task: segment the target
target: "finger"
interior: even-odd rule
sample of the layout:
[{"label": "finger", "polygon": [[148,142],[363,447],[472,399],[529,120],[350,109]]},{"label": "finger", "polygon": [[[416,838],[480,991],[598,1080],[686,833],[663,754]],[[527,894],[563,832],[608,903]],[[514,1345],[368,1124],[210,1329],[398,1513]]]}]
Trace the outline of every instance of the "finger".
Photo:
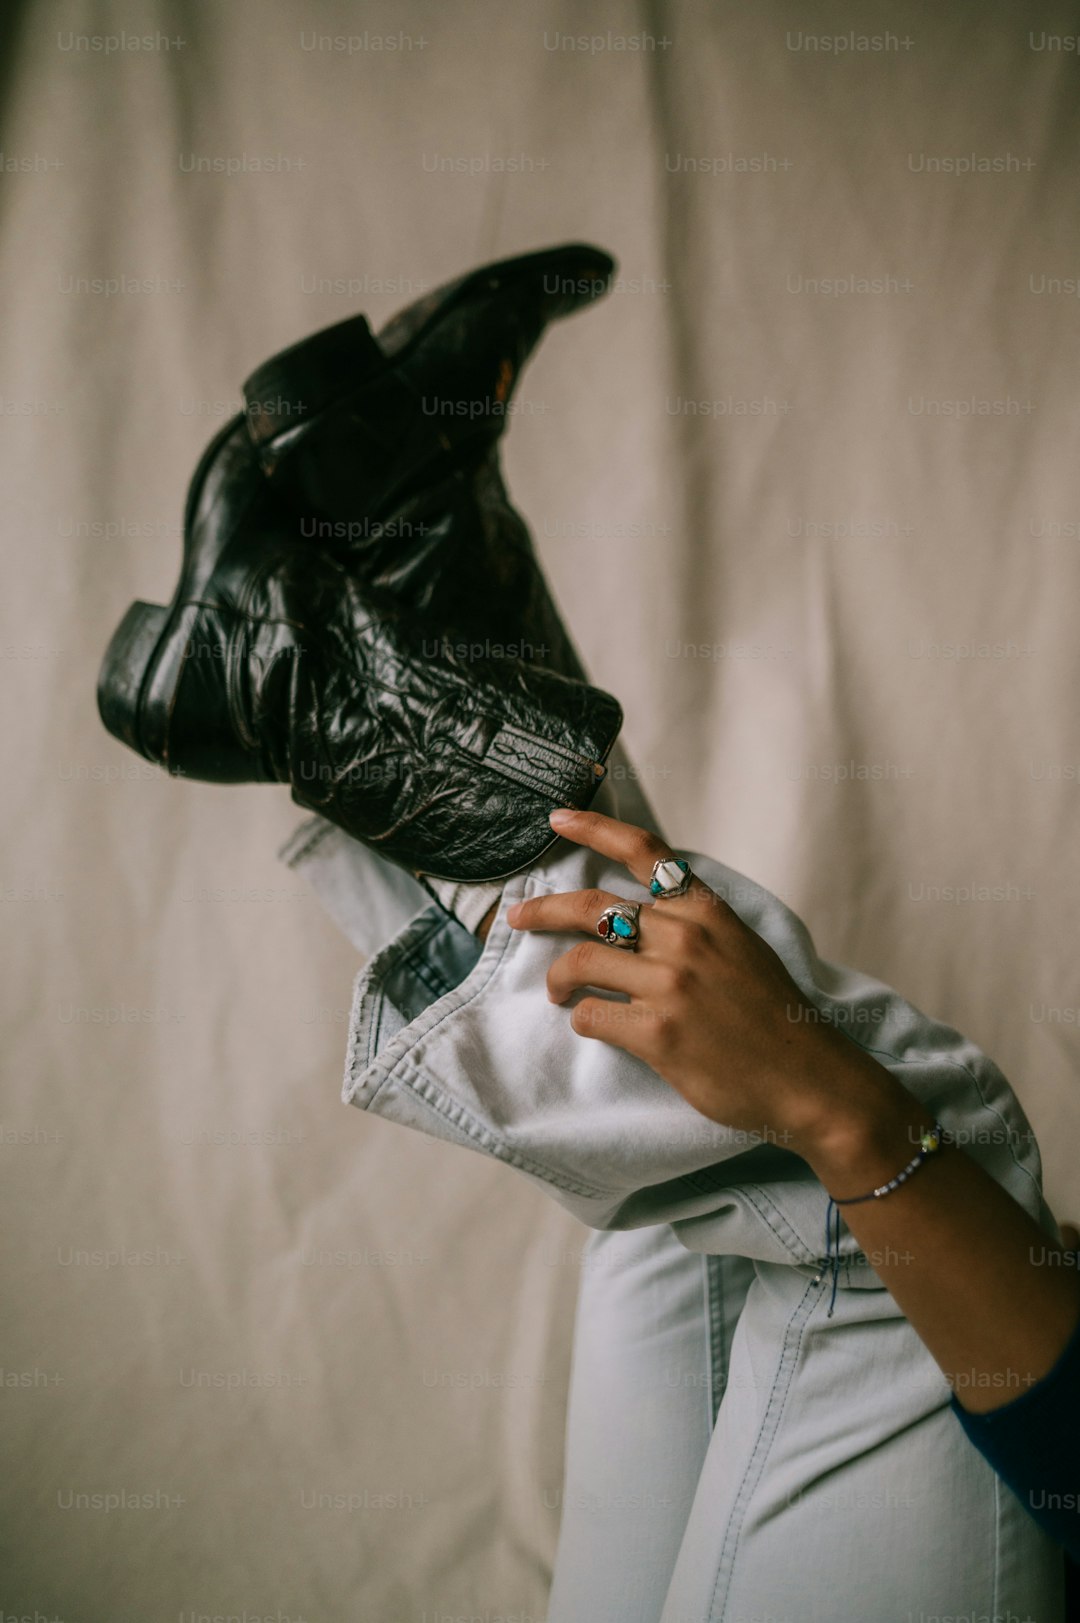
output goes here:
[{"label": "finger", "polygon": [[[550,814],[550,825],[566,839],[585,846],[622,864],[643,887],[648,889],[655,863],[673,858],[675,854],[663,839],[650,831],[595,812],[562,808]],[[685,896],[697,899],[715,898],[715,893],[695,876]],[[668,899],[683,901],[682,897]]]},{"label": "finger", "polygon": [[624,865],[638,882],[647,887],[654,863],[672,855],[665,842],[649,831],[596,812],[561,809],[553,812],[550,817],[551,826],[566,839],[585,846]]},{"label": "finger", "polygon": [[606,1042],[641,1058],[647,1057],[644,1050],[648,1043],[649,1033],[648,1019],[650,1011],[636,1003],[622,1003],[599,997],[587,997],[578,1002],[570,1013],[570,1025],[577,1035]]},{"label": "finger", "polygon": [[514,904],[506,912],[507,921],[514,929],[531,929],[547,931],[582,931],[595,934],[596,924],[605,908],[624,903],[626,899],[598,888],[578,891],[534,896]]},{"label": "finger", "polygon": [[611,948],[599,941],[582,941],[560,956],[550,967],[547,974],[547,989],[550,1000],[560,1004],[575,991],[585,986],[632,995],[643,992],[649,984],[650,970],[633,952]]}]

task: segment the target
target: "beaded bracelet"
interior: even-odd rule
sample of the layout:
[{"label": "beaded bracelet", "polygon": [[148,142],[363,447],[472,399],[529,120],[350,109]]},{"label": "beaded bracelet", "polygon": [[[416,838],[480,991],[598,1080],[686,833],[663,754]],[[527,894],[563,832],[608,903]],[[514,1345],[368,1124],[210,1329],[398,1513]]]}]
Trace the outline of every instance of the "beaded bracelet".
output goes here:
[{"label": "beaded bracelet", "polygon": [[827,1317],[832,1317],[837,1293],[839,1275],[840,1207],[863,1203],[882,1198],[893,1192],[914,1175],[927,1160],[949,1142],[946,1131],[940,1122],[935,1122],[931,1128],[921,1134],[918,1151],[901,1171],[885,1183],[862,1195],[840,1199],[829,1197],[826,1221],[826,1266],[832,1273],[832,1289]]},{"label": "beaded bracelet", "polygon": [[883,1197],[897,1188],[916,1172],[930,1156],[938,1151],[946,1140],[946,1132],[939,1121],[931,1128],[921,1134],[919,1151],[897,1175],[884,1184],[863,1195],[841,1199],[830,1197],[830,1204],[837,1207],[866,1202]]}]

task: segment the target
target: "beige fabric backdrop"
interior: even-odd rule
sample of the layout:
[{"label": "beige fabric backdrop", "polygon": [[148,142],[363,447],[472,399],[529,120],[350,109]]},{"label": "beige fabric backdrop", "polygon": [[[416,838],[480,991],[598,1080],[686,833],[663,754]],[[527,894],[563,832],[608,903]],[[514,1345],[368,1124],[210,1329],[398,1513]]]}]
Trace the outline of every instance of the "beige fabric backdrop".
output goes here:
[{"label": "beige fabric backdrop", "polygon": [[[104,735],[94,708],[95,666],[128,600],[169,598],[185,480],[248,370],[278,346],[361,308],[380,321],[414,292],[483,259],[580,236],[616,251],[626,283],[601,307],[550,336],[525,381],[507,453],[510,482],[594,675],[626,702],[626,738],[673,837],[747,871],[804,912],[825,951],[879,974],[983,1043],[1010,1073],[1042,1137],[1053,1201],[1080,1212],[1077,1019],[1080,499],[1076,470],[1078,60],[1068,6],[625,5],[516,2],[321,4],[244,0],[191,6],[69,1],[14,11],[2,127],[2,299],[5,580],[4,1103],[3,1610],[97,1623],[222,1613],[399,1623],[458,1615],[541,1617],[557,1523],[562,1413],[581,1230],[507,1171],[341,1108],[337,1094],[354,955],[274,855],[296,818],[284,792],[171,783]],[[885,37],[880,50],[824,48],[855,29]]]}]

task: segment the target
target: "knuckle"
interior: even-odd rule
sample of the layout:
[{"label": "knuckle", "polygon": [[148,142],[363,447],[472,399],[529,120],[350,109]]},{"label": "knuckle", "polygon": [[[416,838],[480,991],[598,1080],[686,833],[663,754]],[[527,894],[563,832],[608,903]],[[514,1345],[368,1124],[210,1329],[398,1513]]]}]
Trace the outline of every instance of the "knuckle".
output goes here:
[{"label": "knuckle", "polygon": [[643,1026],[635,1034],[635,1049],[638,1056],[659,1073],[662,1061],[667,1052],[660,1040],[660,1035],[654,1026]]},{"label": "knuckle", "polygon": [[714,892],[710,892],[707,899],[709,903],[711,917],[719,930],[726,932],[736,929],[745,929],[742,919],[725,899]]},{"label": "knuckle", "polygon": [[671,961],[666,961],[661,965],[657,966],[655,973],[655,986],[656,992],[662,999],[669,1000],[677,991],[678,974],[675,966]]},{"label": "knuckle", "polygon": [[677,963],[672,966],[673,984],[673,991],[675,995],[680,997],[690,993],[694,983],[694,973],[692,968],[689,964]]},{"label": "knuckle", "polygon": [[699,920],[680,916],[675,919],[679,934],[679,950],[690,955],[700,950],[707,942],[709,933],[705,924]]},{"label": "knuckle", "polygon": [[691,987],[693,978],[690,966],[676,960],[666,962],[660,973],[660,988],[664,996],[670,1000],[683,996]]},{"label": "knuckle", "polygon": [[665,854],[656,836],[643,829],[635,829],[632,842],[632,853],[643,863],[653,863]]},{"label": "knuckle", "polygon": [[662,1062],[670,1060],[672,1052],[672,1040],[668,1029],[669,1015],[665,1008],[653,1006],[643,1018],[636,1036],[638,1053],[659,1072]]},{"label": "knuckle", "polygon": [[582,893],[583,903],[583,912],[592,920],[597,919],[607,905],[607,899],[603,892],[596,888],[590,888]]},{"label": "knuckle", "polygon": [[573,1029],[580,1034],[590,1034],[598,1027],[598,1005],[595,999],[586,999],[575,1006],[571,1013],[570,1022]]},{"label": "knuckle", "polygon": [[705,887],[713,909],[718,917],[728,922],[735,921],[741,922],[739,916],[729,902],[718,893]]}]

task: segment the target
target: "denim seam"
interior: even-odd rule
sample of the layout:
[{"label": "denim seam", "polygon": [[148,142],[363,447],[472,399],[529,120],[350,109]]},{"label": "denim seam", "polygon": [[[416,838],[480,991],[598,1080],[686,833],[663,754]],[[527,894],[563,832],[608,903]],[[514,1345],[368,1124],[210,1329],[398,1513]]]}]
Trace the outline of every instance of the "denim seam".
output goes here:
[{"label": "denim seam", "polygon": [[[410,973],[420,980],[427,990],[436,1001],[452,990],[424,964],[421,956],[442,921],[434,921],[431,928],[424,931],[411,948],[405,950],[396,968]],[[378,1004],[377,1022],[375,1030],[376,1042],[369,1046],[369,1057],[374,1057],[378,1050],[377,1037],[381,1035],[383,1011],[387,1000],[384,986],[380,985],[377,992]]]},{"label": "denim seam", "polygon": [[[490,1145],[482,1141],[489,1136],[481,1124],[477,1123],[460,1107],[454,1105],[453,1110],[445,1109],[442,1104],[429,1098],[423,1090],[406,1083],[409,1088],[410,1096],[428,1112],[437,1118],[444,1127],[448,1125],[455,1135],[451,1141],[461,1147],[473,1147],[462,1140],[480,1140],[484,1150],[499,1160],[508,1159],[499,1153],[500,1147],[496,1141]],[[516,1164],[522,1172],[530,1172],[531,1168],[522,1160]],[[377,1091],[381,1091],[387,1079],[383,1079]],[[444,1136],[439,1135],[439,1142],[448,1142]]]},{"label": "denim seam", "polygon": [[[757,1185],[737,1186],[745,1192],[748,1203],[754,1208],[761,1220],[796,1259],[797,1265],[812,1266],[822,1270],[826,1260],[828,1249],[826,1245],[826,1256],[809,1250],[807,1244],[788,1221],[786,1215],[763,1186]],[[842,1288],[849,1288],[852,1274],[856,1266],[855,1258],[862,1254],[853,1236],[855,1249],[846,1254],[838,1247],[833,1247]],[[766,1205],[773,1211],[781,1227],[774,1225],[762,1207]],[[760,1204],[754,1199],[755,1195],[760,1197]],[[826,1192],[822,1188],[822,1194],[827,1199]]]},{"label": "denim seam", "polygon": [[[346,1074],[351,1086],[349,1097],[350,1103],[355,1094],[355,1076],[357,1055],[362,1043],[365,1049],[364,1071],[368,1070],[378,1051],[379,1039],[382,1033],[386,1002],[386,996],[383,983],[379,981],[371,992],[372,1006],[351,1030],[346,1057]],[[432,919],[430,927],[418,932],[419,938],[412,949],[407,949],[402,962],[408,964],[411,952],[420,952],[442,920]],[[359,993],[359,983],[369,978],[370,970],[362,972],[354,997],[354,1009]],[[414,919],[405,932],[415,931],[416,923]]]},{"label": "denim seam", "polygon": [[380,1005],[382,992],[374,992],[371,1007],[360,1012],[360,985],[367,977],[367,971],[362,971],[355,979],[346,1048],[345,1079],[343,1086],[343,1097],[347,1102],[351,1097],[351,1090],[348,1094],[344,1090],[356,1068],[358,1054],[362,1045],[366,1045],[366,1050],[370,1054],[373,1038],[373,1030],[377,1028],[381,1016]]},{"label": "denim seam", "polygon": [[[724,1623],[733,1574],[732,1567],[749,1502],[765,1467],[769,1451],[780,1424],[790,1391],[808,1319],[813,1309],[816,1287],[811,1282],[795,1308],[785,1330],[779,1364],[764,1415],[731,1512],[719,1558],[709,1609],[710,1623]],[[791,1337],[797,1327],[797,1336],[792,1346]]]},{"label": "denim seam", "polygon": [[336,831],[334,826],[316,814],[310,818],[310,823],[315,825],[297,849],[289,855],[284,856],[292,840],[296,838],[295,833],[281,850],[279,854],[286,865],[292,868],[309,856],[327,837]]},{"label": "denim seam", "polygon": [[552,1172],[541,1164],[515,1150],[457,1101],[449,1098],[438,1084],[419,1066],[403,1057],[393,1071],[384,1077],[372,1099],[376,1097],[392,1076],[442,1118],[463,1129],[493,1156],[547,1183],[586,1198],[615,1198],[619,1192],[573,1181]]},{"label": "denim seam", "polygon": [[[450,1017],[460,1012],[487,990],[516,938],[520,940],[524,932],[513,930],[498,914],[488,938],[488,946],[500,928],[506,933],[497,952],[491,957],[485,973],[465,996],[460,996],[461,989],[476,973],[483,961],[483,956],[461,983],[447,995],[454,1000],[436,1017],[433,1008],[425,1011],[411,1025],[421,1024],[421,1028],[413,1034],[412,1046],[429,1037]],[[384,1076],[371,1095],[373,1101],[383,1084],[397,1069],[408,1061],[408,1052],[400,1054],[386,1069]],[[541,881],[536,881],[547,891],[552,888]],[[613,1194],[618,1192],[601,1190],[597,1194]],[[504,902],[507,897],[508,885],[503,892]],[[444,914],[437,922],[441,922],[448,916]]]},{"label": "denim seam", "polygon": [[384,992],[380,989],[377,993],[371,1019],[368,1024],[368,1040],[367,1049],[369,1062],[377,1054],[382,1027],[386,1000]]},{"label": "denim seam", "polygon": [[[485,974],[466,996],[456,996],[463,982],[448,995],[453,999],[449,1007],[435,1018],[431,1009],[424,1012],[429,1018],[414,1038],[414,1043],[427,1038],[439,1028],[446,1020],[466,1007],[489,985],[497,969],[502,962],[515,932],[509,931],[497,953],[492,956]],[[406,1061],[407,1055],[402,1053],[386,1071],[387,1078]],[[417,1018],[423,1022],[424,1014]]]},{"label": "denim seam", "polygon": [[[755,1184],[735,1186],[739,1188],[761,1219],[786,1250],[796,1255],[799,1262],[807,1264],[816,1264],[820,1259],[808,1250],[806,1243],[788,1222],[784,1214],[768,1194],[763,1186]],[[765,1207],[769,1208],[776,1220],[771,1220]]]},{"label": "denim seam", "polygon": [[[898,1066],[924,1065],[930,1062],[943,1062],[956,1068],[968,1077],[974,1087],[980,1103],[1005,1129],[1007,1149],[1015,1167],[1029,1180],[1035,1193],[1041,1197],[1042,1193],[1039,1181],[1030,1170],[1018,1157],[1012,1145],[1013,1130],[1008,1120],[997,1107],[991,1105],[986,1098],[976,1073],[969,1065],[951,1055],[938,1052],[924,1056],[921,1060],[902,1059],[877,1049],[866,1047],[864,1051]],[[1037,1141],[1032,1131],[1030,1142],[1038,1153]]]},{"label": "denim seam", "polygon": [[724,1324],[723,1258],[714,1254],[705,1254],[703,1260],[705,1267],[704,1285],[706,1300],[706,1347],[709,1383],[708,1417],[710,1434],[716,1423],[727,1375],[727,1348],[722,1343]]},{"label": "denim seam", "polygon": [[[362,980],[385,973],[379,967],[379,961],[400,962],[402,954],[423,948],[434,929],[445,924],[449,917],[443,909],[433,902],[431,908],[420,913],[406,926],[399,937],[382,950],[362,974]],[[511,929],[498,914],[487,942],[502,927],[505,935],[499,950],[490,960],[484,977],[476,983],[466,996],[458,998],[437,1018],[431,1018],[431,1010],[424,1011],[411,1025],[420,1024],[420,1029],[414,1033],[414,1043],[428,1036],[442,1021],[461,1010],[487,987],[502,962],[513,939],[522,933]],[[355,1029],[346,1054],[346,1097],[349,1103],[356,1100],[360,1079],[357,1073],[357,1046]],[[383,1063],[383,1074],[377,1081],[373,1076],[364,1109],[375,1100],[389,1076],[405,1056],[401,1055],[389,1068]],[[522,888],[529,884],[550,894],[555,888],[535,875],[529,875]],[[464,981],[445,995],[449,997],[473,976],[483,960],[482,956]],[[378,1063],[369,1047],[365,1072]],[[423,923],[428,926],[418,933],[414,943],[408,939]],[[507,899],[511,881],[504,887],[503,900]],[[358,980],[354,1008],[360,996]]]},{"label": "denim seam", "polygon": [[420,980],[436,1001],[449,994],[453,989],[425,963],[422,955],[436,930],[429,931],[410,949],[406,951],[397,967],[413,974]]},{"label": "denim seam", "polygon": [[[436,930],[445,926],[449,916],[432,906],[430,919],[426,910],[406,926],[402,936],[385,948],[363,973],[358,983],[354,1003],[362,1001],[361,986],[375,979],[375,989],[368,995],[384,997],[386,963],[393,967],[409,967],[412,954],[422,951]],[[513,932],[509,932],[498,954],[494,956],[484,978],[467,997],[455,1001],[440,1019],[466,1005],[488,981],[501,961]],[[346,1080],[350,1099],[355,1096],[360,1079],[357,1073],[356,1043],[351,1042],[347,1054]],[[384,1061],[382,1077],[369,1094],[368,1103],[374,1099],[394,1067],[387,1068]],[[421,1025],[413,1040],[418,1041],[429,1034],[440,1020]],[[367,1064],[362,1069],[366,1071],[379,1062],[372,1057],[369,1045]],[[415,1025],[431,1014],[428,1008],[409,1025]],[[450,997],[457,987],[444,995]],[[479,962],[469,974],[474,974]]]},{"label": "denim seam", "polygon": [[1001,1579],[1001,1551],[1002,1483],[995,1471],[993,1476],[994,1510],[994,1554],[993,1605],[992,1616],[999,1616],[999,1599]]}]

